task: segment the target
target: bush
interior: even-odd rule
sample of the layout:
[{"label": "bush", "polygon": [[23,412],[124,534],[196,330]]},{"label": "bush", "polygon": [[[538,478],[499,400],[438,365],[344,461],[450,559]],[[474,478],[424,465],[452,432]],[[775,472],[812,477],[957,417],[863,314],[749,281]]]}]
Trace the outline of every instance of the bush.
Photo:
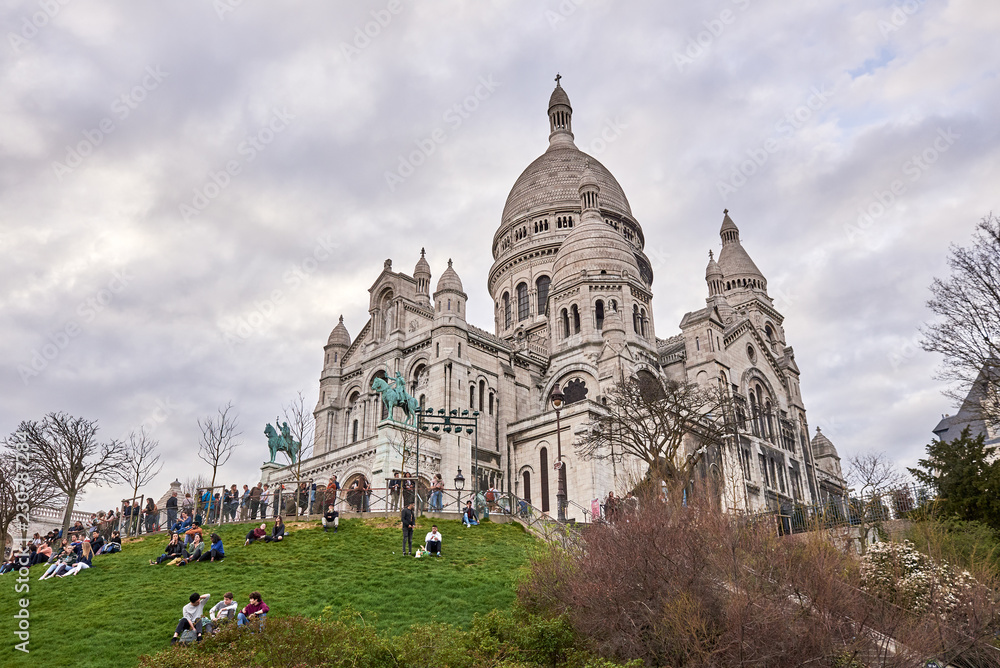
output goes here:
[{"label": "bush", "polygon": [[[912,665],[932,655],[954,657],[959,649],[980,645],[995,625],[995,608],[981,603],[954,628],[940,628],[941,620],[932,613],[915,614],[864,593],[856,555],[837,548],[820,533],[779,537],[773,526],[719,513],[708,507],[683,507],[648,501],[626,521],[585,528],[579,550],[569,555],[555,547],[532,559],[531,572],[522,580],[518,594],[522,605],[537,614],[566,618],[585,648],[610,661],[639,661],[648,666],[851,666],[879,655],[879,665]],[[908,651],[886,657],[882,633],[898,640]]]}]

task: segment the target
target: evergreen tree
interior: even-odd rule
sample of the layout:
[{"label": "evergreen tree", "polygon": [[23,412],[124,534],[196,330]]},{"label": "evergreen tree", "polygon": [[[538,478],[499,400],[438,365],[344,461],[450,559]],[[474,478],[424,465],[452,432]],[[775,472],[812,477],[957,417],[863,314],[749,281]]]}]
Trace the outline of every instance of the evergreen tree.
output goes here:
[{"label": "evergreen tree", "polygon": [[985,435],[973,437],[967,426],[958,438],[951,441],[932,440],[927,446],[927,458],[918,461],[919,467],[907,469],[920,482],[934,489],[937,493],[937,509],[943,516],[984,522],[1000,530],[1000,497],[997,493],[1000,483],[1000,465],[989,461],[993,448],[985,446]]}]

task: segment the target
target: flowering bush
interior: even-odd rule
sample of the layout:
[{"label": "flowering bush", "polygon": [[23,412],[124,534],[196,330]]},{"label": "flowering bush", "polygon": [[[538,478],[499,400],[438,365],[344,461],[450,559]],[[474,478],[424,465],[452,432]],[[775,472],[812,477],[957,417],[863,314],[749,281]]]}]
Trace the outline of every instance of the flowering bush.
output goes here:
[{"label": "flowering bush", "polygon": [[901,543],[885,542],[871,546],[862,559],[860,568],[862,588],[866,591],[917,613],[931,612],[942,613],[951,613],[967,598],[976,582],[968,571],[957,571],[945,563],[939,563],[915,549],[908,540]]}]

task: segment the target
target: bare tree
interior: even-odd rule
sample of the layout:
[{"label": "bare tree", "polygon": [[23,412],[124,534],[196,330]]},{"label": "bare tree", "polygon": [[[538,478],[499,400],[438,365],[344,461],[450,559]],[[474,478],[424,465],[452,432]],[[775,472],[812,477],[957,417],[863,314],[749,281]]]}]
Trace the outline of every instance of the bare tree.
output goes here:
[{"label": "bare tree", "polygon": [[214,488],[218,469],[226,463],[236,448],[242,444],[238,437],[243,433],[238,430],[238,415],[231,402],[218,409],[217,414],[198,420],[198,425],[201,431],[198,456],[212,467],[212,475],[210,487]]},{"label": "bare tree", "polygon": [[852,509],[853,519],[857,523],[860,533],[860,542],[862,554],[866,551],[868,534],[871,528],[881,531],[883,523],[888,518],[885,500],[892,500],[893,496],[905,482],[905,477],[884,452],[870,452],[854,455],[848,459],[848,467],[847,480],[852,486],[857,502]]},{"label": "bare tree", "polygon": [[151,439],[143,426],[138,432],[130,432],[125,447],[125,458],[120,475],[123,482],[133,487],[132,499],[137,496],[139,488],[148,484],[161,470],[160,456],[155,452],[159,444],[157,440]]},{"label": "bare tree", "polygon": [[209,487],[209,480],[201,475],[185,478],[182,484],[182,493],[186,495],[191,494],[192,498],[195,498],[199,489],[204,489]]},{"label": "bare tree", "polygon": [[727,399],[723,390],[715,386],[702,387],[694,383],[659,379],[647,373],[641,376],[622,380],[607,393],[607,407],[592,419],[588,432],[576,445],[577,452],[584,458],[621,462],[634,458],[643,461],[657,490],[661,481],[674,489],[686,485],[709,445],[721,445],[726,435],[726,413]]},{"label": "bare tree", "polygon": [[[932,298],[927,305],[940,318],[922,329],[924,350],[944,355],[943,365],[938,374],[939,379],[956,384],[946,394],[968,409],[976,410],[991,425],[1000,427],[1000,219],[991,213],[979,222],[970,247],[951,246],[948,262],[952,274],[945,281],[936,277],[931,286]],[[971,395],[972,402],[964,402]]]},{"label": "bare tree", "polygon": [[[33,510],[57,499],[60,491],[53,487],[46,479],[32,480],[30,475],[18,475],[27,471],[30,464],[30,452],[19,446],[22,442],[16,433],[4,442],[8,449],[0,453],[0,541],[4,540],[12,524],[16,524],[26,529]],[[4,547],[0,543],[0,551]]]},{"label": "bare tree", "polygon": [[45,480],[66,496],[66,506],[62,528],[64,536],[68,529],[76,500],[88,485],[110,484],[120,479],[120,471],[125,459],[124,447],[117,439],[102,443],[97,440],[98,424],[94,421],[70,416],[64,413],[49,413],[40,421],[23,421],[18,429],[31,451],[30,465],[33,477],[37,480]]},{"label": "bare tree", "polygon": [[295,398],[283,409],[283,415],[285,422],[289,425],[289,429],[292,440],[300,443],[295,463],[296,467],[296,478],[301,480],[301,464],[303,459],[311,455],[314,446],[315,430],[315,421],[312,412],[308,409],[303,392],[298,390]]}]

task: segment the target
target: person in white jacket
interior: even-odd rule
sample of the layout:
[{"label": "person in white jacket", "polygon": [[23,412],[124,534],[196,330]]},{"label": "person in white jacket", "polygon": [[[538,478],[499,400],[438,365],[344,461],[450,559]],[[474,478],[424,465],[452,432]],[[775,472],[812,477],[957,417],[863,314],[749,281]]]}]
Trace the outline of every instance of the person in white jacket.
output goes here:
[{"label": "person in white jacket", "polygon": [[434,525],[429,533],[426,534],[425,541],[425,548],[429,554],[433,554],[439,557],[441,556],[442,534],[438,531],[438,527]]},{"label": "person in white jacket", "polygon": [[179,635],[183,632],[189,629],[197,633],[197,641],[202,641],[202,622],[203,610],[205,603],[211,594],[203,594],[193,593],[189,598],[189,604],[185,605],[182,610],[182,616],[177,625],[171,644],[178,642]]}]

